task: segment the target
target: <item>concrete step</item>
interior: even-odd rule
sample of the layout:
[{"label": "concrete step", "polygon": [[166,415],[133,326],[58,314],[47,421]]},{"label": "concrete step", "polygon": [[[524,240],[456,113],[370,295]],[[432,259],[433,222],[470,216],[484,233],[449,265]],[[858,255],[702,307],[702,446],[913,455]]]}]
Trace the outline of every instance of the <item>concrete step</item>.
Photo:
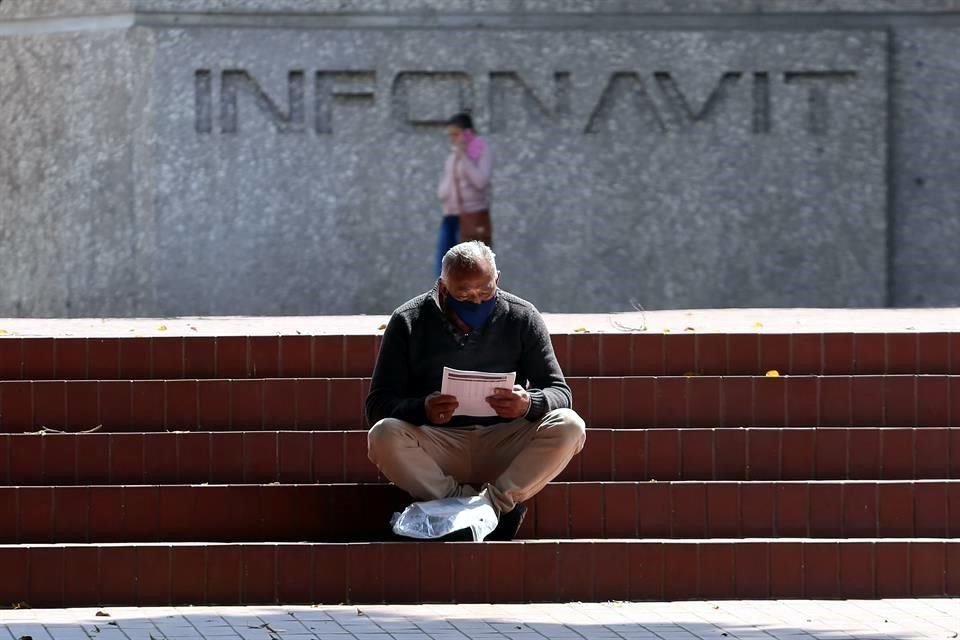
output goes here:
[{"label": "concrete step", "polygon": [[[664,334],[659,327],[648,332],[607,330],[603,332],[576,331],[576,321],[554,322],[547,318],[558,360],[567,375],[587,376],[636,375],[683,375],[691,371],[703,375],[760,375],[773,368],[784,374],[808,375],[889,374],[960,374],[960,336],[943,331],[764,333],[756,327],[748,333],[682,331]],[[363,377],[371,374],[382,333],[370,319],[352,319],[353,327],[340,326],[335,334],[228,335],[212,336],[159,335],[152,337],[0,337],[0,379],[140,379],[318,377]]]},{"label": "concrete step", "polygon": [[[879,375],[875,376],[767,376],[569,377],[575,407],[591,426],[615,428],[672,427],[788,427],[901,426],[943,427],[960,425],[960,376],[920,375]],[[363,403],[371,380],[367,378],[252,379],[95,381],[0,381],[0,432],[25,432],[45,427],[78,432],[99,425],[106,431],[132,429],[137,431],[271,429],[279,428],[336,429],[364,427]]]},{"label": "concrete step", "polygon": [[960,540],[948,539],[622,540],[591,540],[586,539],[496,543],[331,543],[47,545],[0,546],[0,566],[5,570],[0,585],[0,602],[26,603],[34,607],[195,604],[392,603],[551,602],[629,600],[889,598],[960,595]]},{"label": "concrete step", "polygon": [[[526,538],[771,538],[786,537],[837,538],[960,537],[960,481],[931,481],[643,482],[552,483],[528,503],[529,512],[520,536]],[[390,514],[403,509],[411,500],[393,485],[378,484],[268,485],[213,485],[0,487],[0,544],[84,542],[291,541],[355,541],[388,539]]]},{"label": "concrete step", "polygon": [[[584,450],[574,458],[558,479],[570,481],[721,480],[816,480],[870,479],[893,480],[960,478],[960,428],[855,428],[646,429],[642,430],[589,428]],[[244,431],[48,434],[0,434],[0,485],[174,484],[195,483],[307,483],[382,482],[377,470],[368,460],[366,430],[345,431]]]}]

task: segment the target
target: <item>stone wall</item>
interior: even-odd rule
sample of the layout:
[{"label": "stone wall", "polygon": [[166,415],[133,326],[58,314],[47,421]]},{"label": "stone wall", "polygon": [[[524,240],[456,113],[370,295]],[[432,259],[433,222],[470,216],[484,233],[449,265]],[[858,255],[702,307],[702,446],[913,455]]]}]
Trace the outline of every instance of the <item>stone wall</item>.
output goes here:
[{"label": "stone wall", "polygon": [[949,306],[960,300],[956,171],[960,163],[954,123],[960,98],[960,0],[892,1],[416,0],[100,0],[89,2],[4,0],[0,7],[0,263],[5,281],[0,316],[383,313],[430,284],[438,210],[435,185],[447,148],[441,120],[468,107],[495,151],[494,240],[505,287],[557,312],[732,306]]}]

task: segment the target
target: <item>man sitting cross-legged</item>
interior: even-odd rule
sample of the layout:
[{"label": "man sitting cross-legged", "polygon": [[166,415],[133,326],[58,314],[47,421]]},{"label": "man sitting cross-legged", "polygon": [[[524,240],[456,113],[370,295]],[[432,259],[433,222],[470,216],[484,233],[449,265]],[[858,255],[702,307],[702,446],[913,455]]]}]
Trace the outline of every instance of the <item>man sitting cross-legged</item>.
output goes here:
[{"label": "man sitting cross-legged", "polygon": [[[442,273],[434,288],[397,308],[387,325],[366,404],[367,418],[373,425],[368,434],[368,454],[386,478],[418,500],[477,495],[482,489],[499,514],[499,524],[488,540],[512,540],[527,508],[521,505],[560,473],[585,444],[585,422],[571,409],[572,395],[556,359],[544,321],[531,303],[498,288],[499,275],[492,250],[477,241],[455,245],[442,259]],[[490,417],[453,416],[458,406],[457,398],[439,392],[444,366],[462,370],[517,373],[514,388],[501,388],[486,399],[497,415]]]}]

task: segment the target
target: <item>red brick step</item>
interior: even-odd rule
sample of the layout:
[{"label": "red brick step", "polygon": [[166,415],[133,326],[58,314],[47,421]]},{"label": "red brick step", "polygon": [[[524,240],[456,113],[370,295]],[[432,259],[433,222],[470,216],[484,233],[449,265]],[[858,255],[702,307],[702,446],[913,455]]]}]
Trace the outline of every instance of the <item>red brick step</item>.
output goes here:
[{"label": "red brick step", "polygon": [[[892,480],[960,478],[960,428],[873,428],[841,428],[654,429],[642,430],[589,428],[584,450],[574,458],[559,479],[568,481],[645,480],[810,480],[873,479]],[[55,434],[0,434],[0,484],[35,485],[241,483],[322,483],[382,481],[366,454],[366,430],[346,431],[246,431]]]},{"label": "red brick step", "polygon": [[[552,483],[527,504],[530,510],[521,535],[530,538],[566,538],[851,537],[960,537],[960,481],[689,482]],[[389,516],[411,500],[393,485],[269,485],[217,485],[0,487],[0,543],[234,541],[341,541],[382,540],[388,537]]]},{"label": "red brick step", "polygon": [[[679,427],[795,427],[896,426],[943,427],[960,425],[960,376],[893,375],[887,376],[798,376],[782,377],[714,376],[569,378],[575,406],[590,426],[614,428]],[[291,378],[245,380],[27,381],[0,381],[0,433],[31,431],[44,427],[74,432],[100,425],[107,431],[293,429],[348,429],[366,426],[362,405],[370,384],[369,378],[292,379]]]},{"label": "red brick step", "polygon": [[34,606],[307,602],[494,602],[642,599],[901,597],[960,595],[960,413],[960,335],[948,331],[958,320],[949,310],[900,313],[743,312],[651,313],[649,330],[624,329],[624,316],[547,316],[557,356],[574,390],[575,405],[590,426],[586,448],[529,506],[520,541],[504,544],[363,542],[383,539],[389,515],[410,500],[384,481],[366,458],[364,403],[384,318],[14,321],[6,322],[0,342],[0,603],[25,601]]},{"label": "red brick step", "polygon": [[684,541],[642,540],[547,540],[506,543],[197,544],[43,545],[0,546],[0,566],[5,570],[0,585],[0,602],[25,602],[34,607],[113,605],[350,603],[559,602],[580,601],[786,598],[886,598],[960,596],[960,540],[914,539],[732,540],[716,539]]},{"label": "red brick step", "polygon": [[[773,368],[784,374],[808,375],[885,374],[960,374],[960,334],[943,332],[875,333],[686,333],[632,332],[591,333],[555,331],[551,334],[557,356],[565,374],[581,376],[682,375],[693,372],[702,375],[761,375]],[[65,379],[146,379],[316,377],[361,377],[371,375],[381,336],[380,331],[363,335],[272,335],[189,337],[178,336],[117,338],[81,337],[0,337],[0,379],[14,380]]]}]

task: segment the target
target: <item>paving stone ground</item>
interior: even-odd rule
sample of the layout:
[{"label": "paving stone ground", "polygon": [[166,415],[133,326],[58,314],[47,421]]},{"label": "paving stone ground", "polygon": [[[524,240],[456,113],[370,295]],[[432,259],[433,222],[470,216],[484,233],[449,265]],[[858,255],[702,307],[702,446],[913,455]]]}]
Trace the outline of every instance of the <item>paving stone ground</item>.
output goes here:
[{"label": "paving stone ground", "polygon": [[707,601],[660,603],[589,603],[501,605],[444,605],[192,607],[0,610],[0,640],[112,640],[544,640],[772,640],[880,639],[887,640],[948,639],[960,637],[960,599],[916,599],[912,600],[784,601]]}]

